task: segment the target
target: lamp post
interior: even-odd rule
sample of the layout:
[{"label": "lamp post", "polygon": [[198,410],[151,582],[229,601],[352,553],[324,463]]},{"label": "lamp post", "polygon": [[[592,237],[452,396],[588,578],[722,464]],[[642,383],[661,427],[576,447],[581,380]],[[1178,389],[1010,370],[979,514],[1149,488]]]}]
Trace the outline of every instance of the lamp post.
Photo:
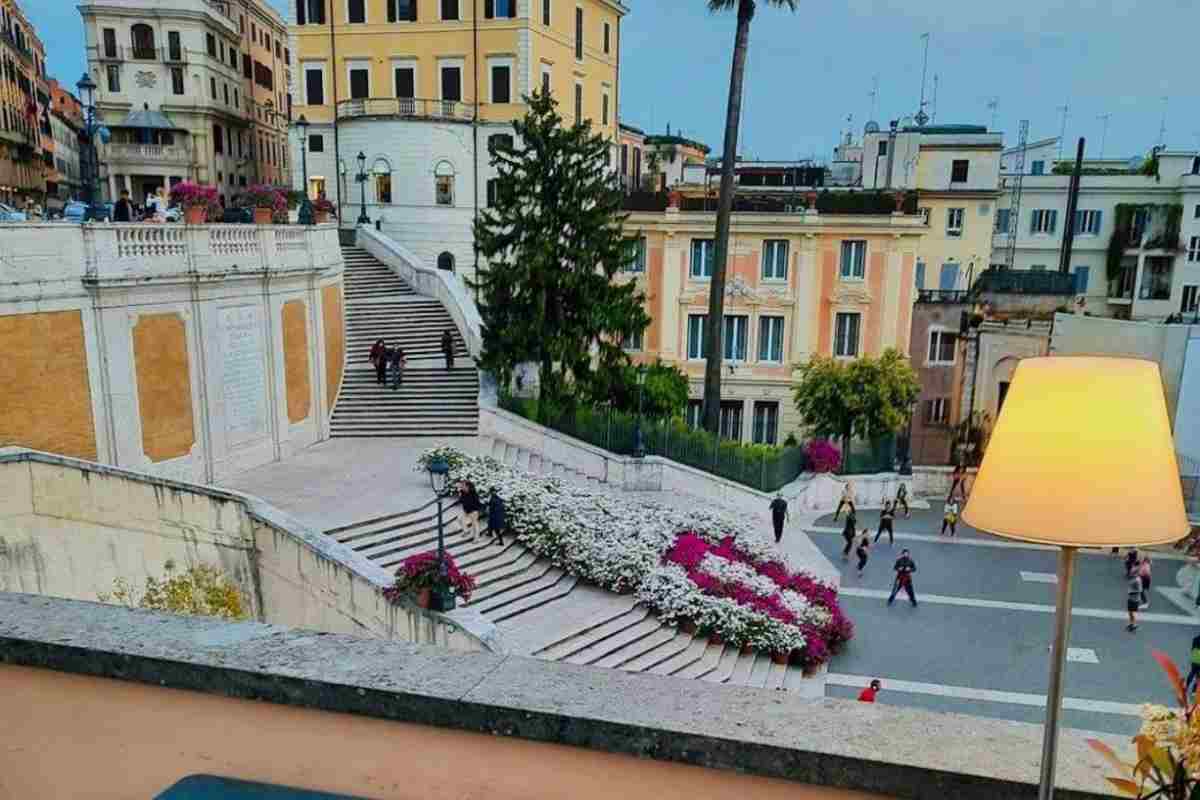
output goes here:
[{"label": "lamp post", "polygon": [[302,225],[313,225],[315,220],[308,188],[307,161],[308,139],[308,121],[302,113],[296,121],[295,125],[300,135],[300,146],[302,161],[302,190],[303,196],[298,215],[298,222]]},{"label": "lamp post", "polygon": [[899,474],[903,476],[911,476],[912,474],[913,419],[917,406],[917,401],[914,401],[909,407],[908,411],[907,428],[904,451],[899,470]]},{"label": "lamp post", "polygon": [[107,128],[99,124],[96,118],[95,93],[97,86],[86,71],[76,85],[84,110],[84,127],[86,139],[85,160],[88,166],[87,173],[83,181],[84,194],[87,207],[83,221],[92,221],[104,216],[100,211],[98,195],[99,171],[99,160],[96,139],[100,138],[107,142],[109,133]]},{"label": "lamp post", "polygon": [[[971,526],[1006,538],[1059,546],[1056,607],[1042,755],[1039,800],[1053,798],[1059,720],[1066,652],[1069,641],[1072,585],[1078,548],[1175,543],[1189,531],[1159,368],[1155,362],[1126,358],[1058,356],[1023,359],[1017,366],[962,517]],[[1137,453],[1136,468],[1130,469],[1130,453]]]},{"label": "lamp post", "polygon": [[366,156],[361,150],[356,157],[359,167],[355,180],[360,184],[361,192],[360,213],[356,221],[359,224],[370,224],[370,219],[366,212],[365,203],[365,186],[369,176],[366,171]]},{"label": "lamp post", "polygon": [[456,604],[453,593],[450,589],[448,578],[448,564],[445,557],[445,550],[443,516],[443,500],[447,493],[449,465],[443,458],[433,458],[427,468],[437,504],[437,541],[438,583],[432,588],[430,605],[431,609],[444,612],[454,609]]},{"label": "lamp post", "polygon": [[638,397],[638,414],[635,426],[635,457],[640,458],[645,458],[645,450],[642,426],[643,399],[644,387],[647,375],[647,367],[643,364],[638,366],[637,371]]}]

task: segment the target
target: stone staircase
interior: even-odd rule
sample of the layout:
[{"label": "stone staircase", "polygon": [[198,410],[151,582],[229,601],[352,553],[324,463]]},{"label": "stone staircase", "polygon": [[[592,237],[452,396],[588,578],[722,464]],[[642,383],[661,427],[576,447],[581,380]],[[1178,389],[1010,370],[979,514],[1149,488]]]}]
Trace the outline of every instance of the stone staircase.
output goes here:
[{"label": "stone staircase", "polygon": [[[443,506],[445,545],[460,567],[475,577],[479,587],[468,606],[478,610],[502,630],[506,638],[525,653],[545,659],[726,684],[785,690],[819,697],[824,691],[818,682],[804,679],[800,668],[774,664],[767,655],[739,650],[663,624],[632,596],[617,595],[584,583],[508,538],[501,547],[485,536],[473,542],[464,536],[459,524],[457,502]],[[405,557],[437,547],[437,512],[435,500],[420,508],[325,531],[328,535],[388,569],[395,569]],[[603,484],[563,464],[547,461],[519,447],[497,439],[490,441],[490,455],[512,466],[534,473],[549,474],[602,491]]]},{"label": "stone staircase", "polygon": [[[331,421],[331,433],[334,438],[350,437],[473,436],[478,428],[478,374],[452,318],[437,300],[417,295],[410,286],[364,249],[343,245],[347,361],[342,387]],[[402,386],[397,391],[377,384],[368,356],[373,343],[382,337],[390,347],[402,346],[409,360]],[[440,345],[442,335],[447,328],[455,333],[456,363],[454,370],[445,370]]]}]

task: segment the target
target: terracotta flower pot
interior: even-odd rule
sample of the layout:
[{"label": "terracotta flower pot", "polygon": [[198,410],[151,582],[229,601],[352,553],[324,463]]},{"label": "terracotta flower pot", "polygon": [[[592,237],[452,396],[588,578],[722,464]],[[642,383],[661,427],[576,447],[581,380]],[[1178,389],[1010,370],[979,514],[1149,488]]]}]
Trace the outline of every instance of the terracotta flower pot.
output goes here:
[{"label": "terracotta flower pot", "polygon": [[694,621],[688,619],[680,620],[679,628],[683,631],[688,634],[694,635],[697,631],[697,627]]},{"label": "terracotta flower pot", "polygon": [[415,598],[418,606],[424,609],[429,609],[431,602],[431,588],[423,588],[418,591]]},{"label": "terracotta flower pot", "polygon": [[718,633],[714,632],[710,632],[708,638],[710,644],[719,646],[724,644],[724,639]]},{"label": "terracotta flower pot", "polygon": [[272,224],[273,210],[268,207],[256,207],[254,210],[254,223],[258,225]]},{"label": "terracotta flower pot", "polygon": [[788,663],[790,654],[788,653],[780,653],[772,652],[770,658],[773,663],[781,665],[785,665]]},{"label": "terracotta flower pot", "polygon": [[184,215],[185,223],[191,225],[203,224],[206,220],[207,216],[207,209],[202,206],[191,206],[184,209]]},{"label": "terracotta flower pot", "polygon": [[322,224],[328,222],[329,217],[328,212],[319,210],[315,212],[315,222],[318,224]]},{"label": "terracotta flower pot", "polygon": [[740,652],[743,655],[750,655],[753,651],[753,647],[748,643],[741,645]]}]

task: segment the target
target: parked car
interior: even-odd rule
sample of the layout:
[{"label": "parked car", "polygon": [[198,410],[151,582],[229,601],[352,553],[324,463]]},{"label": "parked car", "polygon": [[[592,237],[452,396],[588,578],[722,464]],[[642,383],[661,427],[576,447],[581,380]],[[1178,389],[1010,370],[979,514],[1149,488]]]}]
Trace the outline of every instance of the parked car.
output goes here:
[{"label": "parked car", "polygon": [[22,222],[27,221],[27,217],[25,213],[5,204],[0,203],[0,222]]},{"label": "parked car", "polygon": [[65,206],[62,213],[62,219],[65,221],[78,224],[83,222],[88,205],[80,201],[72,201]]}]

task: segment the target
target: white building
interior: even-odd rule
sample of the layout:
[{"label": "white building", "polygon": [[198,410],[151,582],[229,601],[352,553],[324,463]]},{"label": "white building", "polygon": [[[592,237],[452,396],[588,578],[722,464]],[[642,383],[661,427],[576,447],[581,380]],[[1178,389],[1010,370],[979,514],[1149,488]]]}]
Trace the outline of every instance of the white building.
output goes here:
[{"label": "white building", "polygon": [[[1158,155],[1157,175],[1145,175],[1128,168],[1124,174],[1112,174],[1118,162],[1086,162],[1074,221],[1066,219],[1070,175],[1052,175],[1050,167],[1041,175],[1030,174],[1033,162],[1027,155],[1019,206],[1019,219],[1013,219],[1016,177],[1007,173],[1002,179],[1002,193],[997,214],[992,263],[1019,269],[1057,271],[1067,222],[1075,226],[1070,270],[1076,277],[1077,300],[1090,314],[1131,319],[1162,319],[1177,313],[1196,314],[1200,282],[1200,155],[1194,152],[1164,151]],[[1110,244],[1119,227],[1126,242],[1118,261],[1109,268]],[[1012,265],[1008,264],[1009,237],[1015,237]]]},{"label": "white building", "polygon": [[78,5],[84,21],[89,74],[96,83],[97,117],[112,131],[111,141],[101,149],[100,158],[107,171],[101,190],[110,200],[127,188],[136,202],[159,187],[189,180],[215,185],[227,200],[249,182],[287,183],[287,70],[286,24],[263,0],[85,0]]},{"label": "white building", "polygon": [[79,196],[81,185],[80,160],[78,144],[79,128],[75,122],[56,110],[51,116],[51,128],[55,145],[54,154],[56,170],[59,175],[58,188],[58,196],[61,201]]}]

